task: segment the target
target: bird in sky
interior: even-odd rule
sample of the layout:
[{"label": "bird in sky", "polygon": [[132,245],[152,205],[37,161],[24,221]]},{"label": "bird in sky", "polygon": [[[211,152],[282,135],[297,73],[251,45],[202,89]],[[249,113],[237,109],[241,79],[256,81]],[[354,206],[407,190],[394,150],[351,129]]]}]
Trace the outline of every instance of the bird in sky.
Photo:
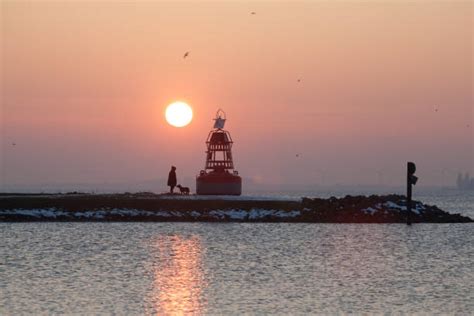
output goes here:
[{"label": "bird in sky", "polygon": [[301,82],[301,79],[298,79],[297,82]]},{"label": "bird in sky", "polygon": [[16,143],[12,143],[12,146],[16,146]]},{"label": "bird in sky", "polygon": [[188,51],[186,52],[185,53],[183,57],[184,58],[188,57],[189,53]]},{"label": "bird in sky", "polygon": [[254,15],[257,13],[253,11],[252,10],[251,14]]},{"label": "bird in sky", "polygon": [[299,158],[301,154],[298,153],[297,155],[296,153],[296,157]]}]

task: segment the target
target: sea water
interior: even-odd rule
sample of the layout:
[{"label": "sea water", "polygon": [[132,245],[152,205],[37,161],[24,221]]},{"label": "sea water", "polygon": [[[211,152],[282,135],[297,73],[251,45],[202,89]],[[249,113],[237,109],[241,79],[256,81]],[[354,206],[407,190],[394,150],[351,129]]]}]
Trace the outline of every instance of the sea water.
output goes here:
[{"label": "sea water", "polygon": [[[228,223],[0,223],[0,314],[61,314],[68,313],[99,314],[106,313],[129,314],[174,314],[183,313],[206,314],[283,314],[382,313],[449,313],[472,314],[474,309],[474,224],[350,224]],[[442,194],[438,192],[417,198],[427,203],[439,205],[442,209],[474,217],[472,194],[455,192]]]}]

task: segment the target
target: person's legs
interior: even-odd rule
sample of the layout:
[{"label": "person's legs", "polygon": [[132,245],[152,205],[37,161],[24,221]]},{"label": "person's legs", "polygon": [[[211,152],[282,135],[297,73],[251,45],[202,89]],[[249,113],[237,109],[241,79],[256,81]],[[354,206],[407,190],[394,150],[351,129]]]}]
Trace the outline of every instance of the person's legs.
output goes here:
[{"label": "person's legs", "polygon": [[170,193],[173,193],[174,187],[176,186],[170,186]]}]

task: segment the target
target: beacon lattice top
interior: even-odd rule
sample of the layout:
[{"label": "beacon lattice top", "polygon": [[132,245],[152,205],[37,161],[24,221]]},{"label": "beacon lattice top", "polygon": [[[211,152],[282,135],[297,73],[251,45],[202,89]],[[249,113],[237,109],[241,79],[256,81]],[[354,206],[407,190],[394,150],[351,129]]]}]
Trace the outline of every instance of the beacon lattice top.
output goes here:
[{"label": "beacon lattice top", "polygon": [[201,171],[196,180],[196,190],[197,194],[221,195],[241,195],[241,179],[238,175],[238,171],[234,170],[234,165],[232,151],[233,141],[229,132],[223,129],[226,121],[226,116],[225,112],[219,109],[216,114],[213,130],[209,132],[206,142],[207,149],[206,152],[206,160],[205,169]]}]

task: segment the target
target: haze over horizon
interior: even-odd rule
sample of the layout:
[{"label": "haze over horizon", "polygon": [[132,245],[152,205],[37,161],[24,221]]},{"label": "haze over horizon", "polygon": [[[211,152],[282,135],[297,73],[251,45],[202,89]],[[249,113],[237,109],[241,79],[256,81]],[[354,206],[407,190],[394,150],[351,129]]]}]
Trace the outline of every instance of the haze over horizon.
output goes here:
[{"label": "haze over horizon", "polygon": [[[144,2],[113,3],[109,2],[1,1],[0,6],[0,122],[1,126],[0,191],[44,186],[57,187],[76,183],[94,189],[103,184],[137,183],[165,179],[171,165],[178,166],[178,175],[188,187],[204,165],[205,141],[217,108],[225,109],[228,119],[226,126],[234,140],[234,160],[240,175],[264,186],[315,185],[403,185],[407,160],[416,162],[420,186],[454,186],[458,172],[474,172],[473,1],[360,1],[257,2]],[[165,122],[165,106],[176,100],[186,101],[194,110],[194,120],[186,127],[176,128]]]}]

